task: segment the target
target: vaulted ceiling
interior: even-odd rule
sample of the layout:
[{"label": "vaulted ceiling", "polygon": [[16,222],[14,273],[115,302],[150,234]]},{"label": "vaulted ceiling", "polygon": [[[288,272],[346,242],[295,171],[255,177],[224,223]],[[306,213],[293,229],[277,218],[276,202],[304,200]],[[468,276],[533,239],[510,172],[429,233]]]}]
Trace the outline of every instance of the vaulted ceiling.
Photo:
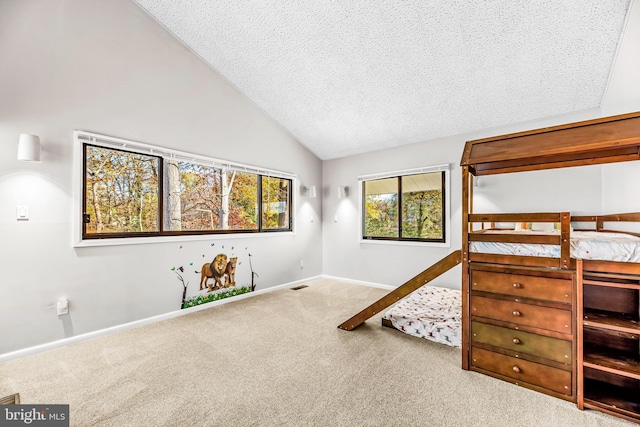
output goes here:
[{"label": "vaulted ceiling", "polygon": [[135,0],[140,6],[321,159],[328,159],[600,107],[631,0],[238,0]]}]

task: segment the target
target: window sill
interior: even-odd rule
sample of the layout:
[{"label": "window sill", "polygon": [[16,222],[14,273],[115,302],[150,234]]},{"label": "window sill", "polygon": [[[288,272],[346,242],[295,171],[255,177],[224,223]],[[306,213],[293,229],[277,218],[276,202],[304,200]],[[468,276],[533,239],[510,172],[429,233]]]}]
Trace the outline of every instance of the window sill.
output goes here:
[{"label": "window sill", "polygon": [[274,232],[252,233],[224,234],[192,235],[168,236],[146,237],[115,238],[99,239],[86,239],[79,241],[74,244],[74,248],[87,247],[118,246],[125,245],[182,242],[213,240],[229,240],[245,238],[247,239],[282,236],[291,236],[296,234],[292,231],[286,232]]},{"label": "window sill", "polygon": [[429,242],[411,241],[389,240],[360,239],[360,244],[388,245],[403,246],[431,247],[444,248],[449,248],[451,247],[450,243]]}]

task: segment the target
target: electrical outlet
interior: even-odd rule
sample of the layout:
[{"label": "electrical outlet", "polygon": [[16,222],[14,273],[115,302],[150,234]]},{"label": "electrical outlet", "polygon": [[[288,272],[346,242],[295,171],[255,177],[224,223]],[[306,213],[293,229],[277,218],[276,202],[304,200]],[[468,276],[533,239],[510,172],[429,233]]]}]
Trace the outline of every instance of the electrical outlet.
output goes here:
[{"label": "electrical outlet", "polygon": [[304,267],[304,261],[302,260],[300,260],[300,268],[303,269]]},{"label": "electrical outlet", "polygon": [[29,220],[29,210],[28,206],[17,206],[17,215],[16,213],[17,220]]}]

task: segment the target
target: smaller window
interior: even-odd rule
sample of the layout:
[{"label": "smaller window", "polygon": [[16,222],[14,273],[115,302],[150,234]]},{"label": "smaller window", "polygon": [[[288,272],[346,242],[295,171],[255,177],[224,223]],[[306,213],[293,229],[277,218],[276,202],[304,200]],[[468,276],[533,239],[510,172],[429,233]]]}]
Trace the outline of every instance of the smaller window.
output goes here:
[{"label": "smaller window", "polygon": [[291,228],[290,219],[290,180],[281,178],[263,176],[261,181],[262,191],[262,224],[263,230],[286,230]]},{"label": "smaller window", "polygon": [[160,202],[162,193],[160,184],[161,178],[160,172],[161,158],[153,156],[85,144],[84,214],[84,234],[88,236],[110,235],[110,236],[126,234],[133,235],[143,235],[160,232],[161,215]]},{"label": "smaller window", "polygon": [[401,237],[407,239],[416,239],[429,241],[444,242],[444,223],[443,219],[444,207],[444,185],[445,181],[444,172],[431,173],[405,176],[399,177],[402,190],[401,197]]},{"label": "smaller window", "polygon": [[423,173],[409,173],[401,175],[376,179],[365,179],[362,184],[363,204],[363,238],[373,240],[397,240],[433,242],[445,243],[446,239],[445,211],[446,205],[445,201],[446,171],[440,170],[435,172]]},{"label": "smaller window", "polygon": [[399,200],[398,187],[398,177],[367,181],[363,182],[365,198],[364,196],[365,227],[364,236],[370,238],[399,238],[398,205]]}]

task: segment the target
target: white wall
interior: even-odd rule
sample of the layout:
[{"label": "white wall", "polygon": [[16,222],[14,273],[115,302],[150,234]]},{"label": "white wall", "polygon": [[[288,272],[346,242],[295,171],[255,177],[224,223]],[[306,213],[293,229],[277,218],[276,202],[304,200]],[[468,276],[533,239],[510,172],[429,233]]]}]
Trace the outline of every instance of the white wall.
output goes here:
[{"label": "white wall", "polygon": [[602,115],[607,116],[632,112],[640,110],[640,85],[638,77],[640,68],[640,28],[640,1],[634,0],[632,3],[622,37],[618,47],[617,56],[613,65],[606,93],[601,103]]},{"label": "white wall", "polygon": [[[104,247],[78,248],[72,247],[72,134],[75,128],[297,174],[300,184],[321,184],[321,162],[215,72],[129,0],[3,0],[0,5],[0,142],[4,155],[0,157],[0,262],[2,273],[0,288],[0,322],[3,326],[0,354],[176,310],[181,300],[182,287],[171,267],[184,266],[190,294],[197,289],[199,277],[194,271],[221,250],[239,255],[238,281],[250,282],[248,252],[258,275],[258,290],[320,274],[322,265],[320,199],[297,198],[296,235],[273,235],[230,239],[215,235],[205,240]],[[19,133],[39,134],[43,145],[42,163],[36,165],[15,160]],[[56,316],[55,300],[65,296],[71,301],[69,316]],[[30,221],[16,221],[16,205],[29,205]]]},{"label": "white wall", "polygon": [[[323,187],[331,192],[323,201],[323,270],[325,274],[369,282],[398,286],[451,252],[461,247],[461,171],[459,165],[465,141],[509,133],[636,111],[640,111],[640,80],[637,76],[640,68],[640,2],[634,1],[601,108],[564,116],[423,142],[400,148],[323,162]],[[448,163],[452,165],[452,207],[449,218],[452,231],[450,248],[437,248],[421,246],[379,245],[359,242],[360,224],[357,191],[348,199],[338,200],[334,193],[337,185],[348,185],[357,190],[357,175],[362,175],[437,164]],[[475,190],[474,212],[570,211],[575,214],[589,214],[640,211],[640,197],[636,197],[637,184],[640,180],[640,162],[480,177],[480,186]],[[459,266],[435,281],[438,286],[460,288],[460,271]]]},{"label": "white wall", "polygon": [[[603,101],[603,115],[611,115],[640,110],[640,54],[640,1],[635,0],[629,16],[623,39],[618,52],[618,57],[612,71],[612,75],[607,94]],[[603,195],[603,213],[611,213],[636,212],[640,211],[640,194],[638,183],[640,183],[640,161],[603,165],[603,186],[606,190]]]}]

